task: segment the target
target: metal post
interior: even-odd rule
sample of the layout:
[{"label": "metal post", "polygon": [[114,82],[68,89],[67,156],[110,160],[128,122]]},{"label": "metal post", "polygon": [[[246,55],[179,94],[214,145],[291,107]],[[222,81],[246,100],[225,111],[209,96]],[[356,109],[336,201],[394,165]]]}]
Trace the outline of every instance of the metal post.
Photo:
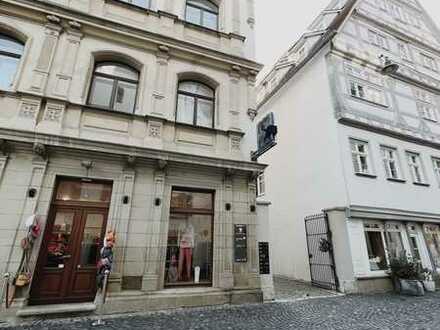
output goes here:
[{"label": "metal post", "polygon": [[[102,290],[102,302],[100,306],[99,307],[99,315],[100,314],[101,314],[102,308],[106,301],[107,292],[107,288],[108,280],[110,272],[109,270],[105,270],[104,275],[103,285]],[[91,326],[104,326],[105,324],[100,315],[99,316],[99,318],[91,324],[93,325]]]},{"label": "metal post", "polygon": [[5,298],[5,306],[7,310],[9,307],[9,281],[10,275],[9,273],[5,273],[3,277],[4,279],[4,286],[3,291]]}]

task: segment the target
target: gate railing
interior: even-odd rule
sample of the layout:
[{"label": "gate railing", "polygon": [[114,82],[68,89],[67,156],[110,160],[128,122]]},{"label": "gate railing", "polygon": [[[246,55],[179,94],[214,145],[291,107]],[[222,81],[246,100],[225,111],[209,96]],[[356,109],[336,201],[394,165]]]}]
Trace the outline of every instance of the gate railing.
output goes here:
[{"label": "gate railing", "polygon": [[305,225],[310,269],[312,285],[332,290],[337,290],[339,286],[334,259],[332,236],[328,220],[328,215],[324,213],[309,216],[305,218]]}]

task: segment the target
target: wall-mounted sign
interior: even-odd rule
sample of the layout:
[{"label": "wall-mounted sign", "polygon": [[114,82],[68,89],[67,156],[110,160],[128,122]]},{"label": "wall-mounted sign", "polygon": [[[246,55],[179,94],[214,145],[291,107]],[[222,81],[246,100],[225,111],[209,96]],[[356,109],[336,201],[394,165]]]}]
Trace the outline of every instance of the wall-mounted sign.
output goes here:
[{"label": "wall-mounted sign", "polygon": [[235,225],[234,228],[234,256],[235,262],[240,262],[242,263],[247,262],[247,226],[245,225]]},{"label": "wall-mounted sign", "polygon": [[259,242],[259,264],[260,274],[262,275],[266,275],[270,274],[270,268],[269,247],[269,243],[267,242]]}]

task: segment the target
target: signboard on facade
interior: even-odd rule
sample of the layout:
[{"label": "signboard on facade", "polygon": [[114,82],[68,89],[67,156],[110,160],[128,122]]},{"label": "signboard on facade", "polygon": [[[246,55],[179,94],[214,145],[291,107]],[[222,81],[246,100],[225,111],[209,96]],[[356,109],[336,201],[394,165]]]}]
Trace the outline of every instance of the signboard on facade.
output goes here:
[{"label": "signboard on facade", "polygon": [[239,262],[242,263],[247,262],[247,226],[245,225],[235,225],[234,228],[234,256],[235,262]]},{"label": "signboard on facade", "polygon": [[266,275],[270,274],[270,268],[269,247],[269,243],[267,242],[259,242],[259,264],[260,274],[262,275]]}]

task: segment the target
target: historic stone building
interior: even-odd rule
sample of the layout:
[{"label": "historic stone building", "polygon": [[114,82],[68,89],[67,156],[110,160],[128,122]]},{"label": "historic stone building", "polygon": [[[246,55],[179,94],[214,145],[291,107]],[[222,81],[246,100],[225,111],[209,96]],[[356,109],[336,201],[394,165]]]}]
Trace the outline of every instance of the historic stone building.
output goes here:
[{"label": "historic stone building", "polygon": [[[295,45],[288,50],[258,86],[258,114],[252,131],[258,135],[259,150],[253,157],[269,165],[260,181],[259,195],[272,201],[269,219],[271,230],[274,273],[305,280],[346,292],[367,292],[392,288],[387,271],[392,258],[405,254],[438,276],[440,269],[440,211],[438,204],[440,181],[440,32],[418,0],[334,0],[318,17]],[[278,136],[267,134],[268,126],[278,126]]]},{"label": "historic stone building", "polygon": [[[255,114],[255,77],[261,67],[254,60],[254,0],[0,0],[0,273],[18,273],[23,250],[20,243],[27,234],[26,224],[40,224],[41,230],[24,263],[32,281],[23,287],[17,287],[13,306],[1,313],[36,314],[34,305],[62,304],[61,309],[75,311],[94,310],[96,264],[105,233],[109,228],[116,232],[113,269],[110,278],[106,312],[259,301],[262,297],[258,265],[255,178],[265,167],[251,161],[252,139],[243,133]],[[234,237],[246,243],[234,249]],[[47,313],[57,309],[40,307],[39,312]]]}]

